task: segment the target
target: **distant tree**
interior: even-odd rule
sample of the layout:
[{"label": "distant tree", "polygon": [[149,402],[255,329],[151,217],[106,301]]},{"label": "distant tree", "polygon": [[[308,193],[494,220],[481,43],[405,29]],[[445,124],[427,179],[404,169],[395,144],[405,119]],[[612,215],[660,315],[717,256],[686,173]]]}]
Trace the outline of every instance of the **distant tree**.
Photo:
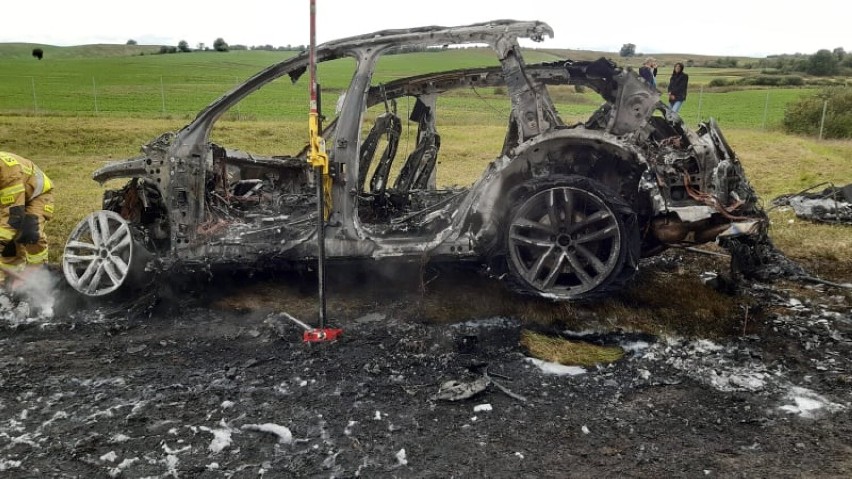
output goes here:
[{"label": "distant tree", "polygon": [[159,52],[160,54],[164,54],[168,53],[168,47],[164,45],[160,47]]},{"label": "distant tree", "polygon": [[201,42],[200,41],[197,45],[197,50],[202,51],[206,50],[206,46],[205,43]]},{"label": "distant tree", "polygon": [[837,60],[834,54],[830,51],[826,49],[821,49],[814,54],[808,59],[806,69],[805,71],[809,74],[816,76],[828,76],[837,73]]},{"label": "distant tree", "polygon": [[214,41],[213,46],[214,50],[220,52],[227,52],[229,49],[228,45],[223,38],[219,37]]},{"label": "distant tree", "polygon": [[839,63],[843,61],[846,54],[845,50],[841,47],[837,47],[832,52],[835,56],[838,62]]},{"label": "distant tree", "polygon": [[177,49],[181,52],[189,52],[191,51],[188,44],[185,40],[181,40],[178,44]]},{"label": "distant tree", "polygon": [[229,45],[229,49],[233,51],[246,50],[248,50],[248,47],[245,45],[239,44]]},{"label": "distant tree", "polygon": [[126,45],[137,45],[137,41],[133,39],[129,39],[128,41],[127,39]]},{"label": "distant tree", "polygon": [[619,54],[622,57],[630,57],[635,56],[636,52],[636,45],[631,43],[625,43],[621,48]]},{"label": "distant tree", "polygon": [[32,56],[38,59],[38,60],[42,60],[44,53],[42,49],[40,48],[34,48],[32,51]]}]

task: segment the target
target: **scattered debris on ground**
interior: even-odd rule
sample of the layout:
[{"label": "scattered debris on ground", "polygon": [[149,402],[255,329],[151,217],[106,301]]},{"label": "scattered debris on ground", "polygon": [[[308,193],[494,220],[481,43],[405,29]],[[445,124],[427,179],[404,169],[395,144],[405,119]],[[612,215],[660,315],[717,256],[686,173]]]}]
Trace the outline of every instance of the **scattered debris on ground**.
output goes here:
[{"label": "scattered debris on ground", "polygon": [[[852,435],[852,308],[849,295],[827,285],[741,284],[739,293],[754,302],[742,334],[711,338],[682,337],[622,329],[617,319],[588,317],[582,330],[551,325],[537,329],[562,339],[619,349],[624,356],[613,362],[582,367],[561,365],[528,356],[519,339],[529,324],[520,317],[460,318],[454,324],[431,324],[420,321],[408,298],[372,302],[369,310],[330,313],[346,333],[333,343],[303,343],[301,328],[271,309],[208,306],[230,304],[207,297],[173,303],[141,297],[130,306],[77,303],[58,293],[53,316],[27,314],[19,298],[0,297],[0,469],[5,477],[475,477],[553,477],[601,475],[662,476],[776,476],[842,477],[852,473],[849,439]],[[284,297],[296,315],[307,318],[307,312],[294,310],[303,297]],[[238,296],[246,290],[215,286],[218,295]],[[368,293],[355,287],[348,293],[361,297]]]},{"label": "scattered debris on ground", "polygon": [[[787,206],[793,209],[797,217],[817,222],[826,223],[852,225],[852,183],[844,186],[838,187],[828,183],[822,183],[795,194],[787,194],[776,197],[771,203],[778,208]],[[813,191],[821,187],[826,187],[819,191]]]}]

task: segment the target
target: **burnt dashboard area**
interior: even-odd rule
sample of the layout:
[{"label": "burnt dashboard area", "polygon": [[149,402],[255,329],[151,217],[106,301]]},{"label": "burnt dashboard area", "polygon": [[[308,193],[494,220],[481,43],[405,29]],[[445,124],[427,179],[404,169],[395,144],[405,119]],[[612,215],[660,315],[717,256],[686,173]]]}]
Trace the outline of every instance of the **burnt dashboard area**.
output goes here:
[{"label": "burnt dashboard area", "polygon": [[251,226],[255,228],[309,221],[316,211],[316,195],[309,166],[304,158],[285,156],[261,156],[238,150],[227,149],[212,144],[212,162],[205,187],[205,204],[204,221],[199,223],[197,233],[202,237],[216,236],[236,226]]}]

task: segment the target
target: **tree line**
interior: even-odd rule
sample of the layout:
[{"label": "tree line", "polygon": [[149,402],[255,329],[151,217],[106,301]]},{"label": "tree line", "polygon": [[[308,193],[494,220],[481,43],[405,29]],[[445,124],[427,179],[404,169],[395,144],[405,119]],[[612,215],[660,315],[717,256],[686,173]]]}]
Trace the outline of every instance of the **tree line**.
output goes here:
[{"label": "tree line", "polygon": [[[182,40],[175,46],[169,46],[163,45],[157,53],[161,54],[184,53],[195,51],[208,51],[225,52],[233,50],[250,50],[273,51],[303,51],[307,48],[303,45],[290,45],[274,47],[270,44],[262,45],[248,46],[239,44],[233,45],[229,45],[223,38],[219,37],[213,43],[212,48],[203,43],[198,43],[194,49],[190,47],[187,41]],[[127,45],[137,45],[136,40],[131,39],[126,42]]]},{"label": "tree line", "polygon": [[[730,56],[720,57],[705,62],[701,66],[713,68],[735,68],[741,66],[747,68],[759,68],[779,73],[804,73],[815,76],[829,76],[841,74],[852,74],[852,53],[847,53],[841,46],[832,50],[821,49],[812,54],[803,54],[799,53],[793,54],[771,55],[745,65],[739,65],[739,59]],[[636,56],[636,45],[631,43],[624,43],[619,52],[620,57],[629,57]],[[693,66],[691,63],[686,66]]]}]

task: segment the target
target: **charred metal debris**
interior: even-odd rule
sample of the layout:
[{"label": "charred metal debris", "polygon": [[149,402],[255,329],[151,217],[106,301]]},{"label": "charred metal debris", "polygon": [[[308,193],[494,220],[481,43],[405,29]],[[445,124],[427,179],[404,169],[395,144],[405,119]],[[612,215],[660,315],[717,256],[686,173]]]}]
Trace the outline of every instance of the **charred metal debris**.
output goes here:
[{"label": "charred metal debris", "polygon": [[797,217],[821,223],[852,225],[852,184],[838,187],[831,183],[820,183],[797,193],[778,196],[772,202],[773,206],[778,207],[788,206],[792,208]]},{"label": "charred metal debris", "polygon": [[[504,20],[458,27],[431,27],[384,31],[330,42],[317,47],[317,63],[348,57],[355,59],[351,83],[341,92],[336,114],[323,129],[332,171],[331,214],[326,226],[325,244],[328,260],[462,261],[482,265],[516,292],[561,300],[590,299],[618,290],[636,273],[640,257],[655,255],[670,247],[689,246],[741,237],[765,238],[767,219],[737,157],[714,119],[701,124],[693,131],[636,74],[606,59],[525,64],[518,38],[541,41],[553,32],[544,22]],[[295,84],[307,69],[306,52],[266,68],[207,107],[181,131],[165,134],[143,147],[141,156],[98,169],[92,177],[98,182],[128,177],[125,187],[105,193],[103,209],[82,220],[67,242],[62,266],[70,285],[87,296],[103,296],[138,283],[140,277],[176,268],[207,269],[215,265],[244,268],[297,266],[316,259],[316,195],[305,149],[293,154],[262,156],[210,143],[210,133],[217,120],[246,96],[285,75]],[[479,89],[501,86],[509,106],[504,144],[471,186],[438,186],[435,175],[441,164],[453,161],[442,144],[439,99],[457,89]],[[496,54],[495,66],[428,73],[378,84],[372,79],[379,56],[402,48],[486,43]],[[585,123],[565,124],[547,89],[563,85],[582,86],[596,91],[604,101]],[[405,121],[416,130],[414,146],[406,156],[398,146]],[[403,115],[397,110],[402,101],[414,106]]]}]

